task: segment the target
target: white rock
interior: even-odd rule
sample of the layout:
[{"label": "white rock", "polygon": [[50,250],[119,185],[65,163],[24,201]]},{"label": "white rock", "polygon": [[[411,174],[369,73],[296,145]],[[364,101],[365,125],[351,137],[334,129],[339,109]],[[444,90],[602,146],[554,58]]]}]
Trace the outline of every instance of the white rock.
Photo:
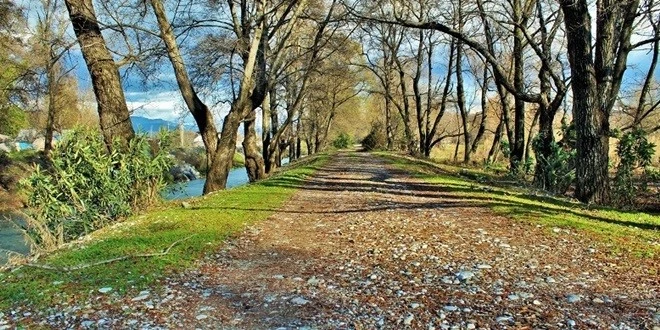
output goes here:
[{"label": "white rock", "polygon": [[496,322],[498,323],[513,322],[513,317],[509,316],[500,316],[496,318]]},{"label": "white rock", "polygon": [[456,306],[452,305],[448,305],[443,307],[443,310],[450,312],[458,311],[460,309]]},{"label": "white rock", "polygon": [[403,324],[406,325],[411,325],[413,320],[414,320],[414,315],[410,314],[403,320]]},{"label": "white rock", "polygon": [[104,294],[107,293],[111,292],[112,290],[112,288],[110,287],[103,287],[98,290],[99,292]]},{"label": "white rock", "polygon": [[208,316],[204,314],[199,314],[201,315],[197,315],[196,318],[198,320],[203,320],[208,318]]},{"label": "white rock", "polygon": [[304,305],[308,303],[309,303],[309,301],[301,297],[296,297],[292,299],[291,298],[291,303],[298,305]]},{"label": "white rock", "polygon": [[311,277],[307,282],[308,285],[313,286],[317,286],[320,282],[320,280],[315,277]]},{"label": "white rock", "polygon": [[143,291],[139,293],[139,295],[131,299],[131,301],[139,301],[147,299],[150,295],[149,291]]},{"label": "white rock", "polygon": [[580,301],[581,301],[581,297],[577,295],[573,294],[570,294],[566,296],[567,301],[570,303],[576,303]]}]

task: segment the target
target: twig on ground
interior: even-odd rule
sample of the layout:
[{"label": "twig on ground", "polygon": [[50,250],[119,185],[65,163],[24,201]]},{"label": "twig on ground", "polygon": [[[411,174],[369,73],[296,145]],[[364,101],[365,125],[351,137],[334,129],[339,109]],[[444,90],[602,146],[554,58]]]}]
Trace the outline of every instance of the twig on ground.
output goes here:
[{"label": "twig on ground", "polygon": [[155,253],[139,254],[123,256],[115,258],[100,261],[92,263],[82,264],[70,267],[61,267],[44,264],[28,263],[22,266],[41,269],[59,271],[69,272],[107,264],[128,259],[145,258],[155,257],[167,255],[174,246],[193,237],[194,235],[189,236],[174,242],[167,248],[161,252]]}]

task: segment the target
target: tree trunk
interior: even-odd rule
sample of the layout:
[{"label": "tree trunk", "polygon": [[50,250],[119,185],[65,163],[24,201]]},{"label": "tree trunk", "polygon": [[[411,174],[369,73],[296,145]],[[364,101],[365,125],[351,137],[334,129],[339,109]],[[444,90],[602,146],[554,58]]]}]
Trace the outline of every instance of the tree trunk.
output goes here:
[{"label": "tree trunk", "polygon": [[[525,87],[524,84],[524,46],[526,42],[521,26],[525,24],[527,20],[523,16],[523,10],[521,0],[513,0],[513,17],[516,23],[514,27],[513,65],[514,77],[514,88],[518,91],[523,91]],[[511,146],[511,152],[510,163],[512,171],[516,172],[523,161],[525,149],[525,102],[519,97],[514,97],[514,140]]]},{"label": "tree trunk", "polygon": [[119,72],[101,32],[91,0],[65,0],[74,31],[80,45],[82,54],[91,77],[93,89],[96,97],[101,128],[105,143],[110,151],[113,147],[113,140],[117,140],[122,148],[127,147],[129,142],[135,135],[130,119],[130,115],[125,98],[121,83]]},{"label": "tree trunk", "polygon": [[207,170],[211,168],[217,147],[218,134],[215,125],[212,112],[201,100],[196,92],[188,75],[183,58],[177,43],[174,31],[167,17],[163,4],[161,0],[151,0],[151,5],[158,22],[161,38],[165,44],[169,60],[173,68],[179,89],[186,105],[195,120],[201,135],[206,150]]},{"label": "tree trunk", "polygon": [[482,112],[480,124],[478,131],[475,137],[469,152],[470,154],[474,154],[479,146],[482,139],[486,130],[486,125],[488,117],[488,109],[487,105],[488,97],[487,99],[488,89],[488,68],[487,63],[484,63],[483,81],[483,85],[481,87],[481,94]]},{"label": "tree trunk", "polygon": [[456,62],[456,68],[457,90],[457,104],[459,111],[463,128],[464,152],[464,157],[463,162],[468,163],[470,159],[470,136],[468,112],[466,107],[462,69],[462,57],[463,53],[462,46],[462,41],[457,41]]},{"label": "tree trunk", "polygon": [[52,150],[55,122],[55,118],[57,110],[56,108],[57,104],[56,100],[57,92],[57,76],[58,72],[56,64],[51,61],[55,57],[51,50],[47,72],[48,86],[48,95],[49,101],[45,134],[44,154],[49,158]]},{"label": "tree trunk", "polygon": [[504,125],[504,121],[505,120],[501,119],[497,127],[493,138],[493,142],[489,151],[488,156],[486,162],[490,164],[495,162],[497,158],[497,153],[499,149],[500,145],[501,138]]},{"label": "tree trunk", "polygon": [[597,101],[598,86],[593,58],[592,47],[591,19],[587,2],[582,0],[562,1],[562,10],[564,14],[568,46],[568,51],[572,74],[573,112],[577,136],[576,190],[575,195],[581,202],[604,202],[608,200],[609,182],[608,178],[609,126],[608,119],[602,108]]},{"label": "tree trunk", "polygon": [[539,109],[539,133],[536,152],[536,165],[534,177],[534,184],[539,188],[556,192],[553,186],[554,184],[551,179],[548,172],[547,160],[551,155],[552,150],[551,147],[554,140],[553,123],[556,112],[549,109]]},{"label": "tree trunk", "polygon": [[256,142],[257,139],[256,134],[256,114],[253,110],[243,122],[244,134],[243,148],[245,157],[245,166],[248,176],[250,182],[255,182],[266,178],[264,159],[261,155]]}]

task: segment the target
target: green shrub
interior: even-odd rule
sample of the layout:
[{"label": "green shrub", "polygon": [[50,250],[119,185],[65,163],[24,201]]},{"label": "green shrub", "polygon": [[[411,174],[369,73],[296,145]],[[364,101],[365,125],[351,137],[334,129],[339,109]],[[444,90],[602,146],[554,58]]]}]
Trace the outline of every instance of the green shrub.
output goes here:
[{"label": "green shrub", "polygon": [[[622,135],[617,146],[617,154],[619,157],[619,163],[616,169],[616,173],[613,188],[613,202],[619,206],[630,205],[634,205],[636,196],[641,192],[646,190],[649,178],[653,175],[651,170],[646,168],[650,166],[655,150],[655,145],[648,141],[646,132],[640,129],[636,129]],[[642,171],[639,184],[635,184],[634,179],[635,171],[640,169]]]},{"label": "green shrub", "polygon": [[[541,143],[540,134],[533,140],[533,148],[537,156],[538,166],[537,170],[541,170],[541,172],[545,177],[534,179],[538,180],[537,184],[543,183],[542,188],[556,194],[562,194],[566,192],[574,182],[576,173],[575,168],[576,151],[565,147],[554,141],[550,145],[550,151],[549,156],[545,156],[540,153]],[[537,176],[542,174],[537,173]]]},{"label": "green shrub", "polygon": [[102,138],[97,132],[86,130],[74,130],[54,147],[49,168],[36,167],[32,175],[22,181],[22,186],[26,189],[31,220],[28,225],[27,232],[39,248],[49,250],[109,224],[123,217],[127,216],[159,199],[159,192],[165,186],[167,173],[173,162],[169,154],[170,138],[163,133],[152,147],[146,135],[139,135],[130,141],[128,148],[123,151],[117,143],[113,152],[108,153]]},{"label": "green shrub", "polygon": [[352,141],[351,137],[347,134],[343,132],[341,133],[340,133],[338,137],[334,139],[332,143],[334,148],[339,149],[345,149],[351,146],[352,142]]},{"label": "green shrub", "polygon": [[370,132],[362,141],[362,146],[366,151],[381,150],[385,149],[387,145],[387,137],[384,130],[384,126],[381,122],[375,121],[372,125]]}]

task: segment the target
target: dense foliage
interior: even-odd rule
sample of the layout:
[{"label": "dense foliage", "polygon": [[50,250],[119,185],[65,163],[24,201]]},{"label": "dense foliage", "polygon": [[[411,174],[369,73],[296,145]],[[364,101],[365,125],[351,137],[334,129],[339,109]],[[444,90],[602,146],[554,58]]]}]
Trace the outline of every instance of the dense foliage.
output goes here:
[{"label": "dense foliage", "polygon": [[382,123],[377,121],[373,123],[371,129],[369,133],[362,141],[362,146],[364,150],[368,151],[385,149],[387,144],[387,138],[385,133],[384,128]]},{"label": "dense foliage", "polygon": [[333,140],[333,147],[337,149],[343,149],[347,148],[352,144],[352,140],[350,136],[344,132],[341,132],[338,137]]},{"label": "dense foliage", "polygon": [[[626,133],[620,138],[617,148],[617,153],[620,160],[616,172],[613,189],[614,196],[614,202],[620,206],[631,206],[635,204],[635,200],[639,193],[647,189],[647,181],[651,170],[648,167],[651,163],[655,150],[655,145],[648,141],[646,132],[640,129],[636,129]],[[640,181],[636,183],[634,179],[636,171],[641,171]]]},{"label": "dense foliage", "polygon": [[159,198],[159,192],[166,184],[166,174],[173,163],[169,154],[169,138],[163,133],[152,146],[146,136],[138,136],[132,140],[126,149],[115,147],[112,152],[108,153],[102,137],[94,131],[76,130],[66,136],[53,150],[50,168],[37,167],[32,175],[23,181],[23,185],[26,189],[32,218],[26,230],[39,248],[51,249],[111,223],[134,212],[140,208],[152,203]]}]

